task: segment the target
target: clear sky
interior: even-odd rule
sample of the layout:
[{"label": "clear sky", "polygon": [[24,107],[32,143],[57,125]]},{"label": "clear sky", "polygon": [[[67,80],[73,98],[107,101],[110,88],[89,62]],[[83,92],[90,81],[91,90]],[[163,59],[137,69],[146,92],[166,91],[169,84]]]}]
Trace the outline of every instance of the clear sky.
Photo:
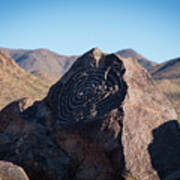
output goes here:
[{"label": "clear sky", "polygon": [[93,47],[98,47],[106,52],[115,52],[122,49],[128,48],[132,48],[149,59],[154,61],[161,62],[176,57],[180,56],[180,0],[89,0],[91,1],[83,0],[0,0],[0,46],[10,48],[22,48],[26,49],[45,48],[67,55],[81,54]]}]

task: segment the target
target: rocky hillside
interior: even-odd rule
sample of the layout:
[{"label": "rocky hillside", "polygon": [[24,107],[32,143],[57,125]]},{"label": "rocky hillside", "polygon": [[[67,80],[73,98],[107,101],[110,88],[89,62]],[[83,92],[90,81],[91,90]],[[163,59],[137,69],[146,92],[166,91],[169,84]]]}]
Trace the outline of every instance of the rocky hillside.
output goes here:
[{"label": "rocky hillside", "polygon": [[0,48],[0,50],[4,51],[6,53],[14,59],[17,63],[20,66],[27,71],[31,72],[32,71],[41,70],[49,73],[62,75],[63,74],[66,72],[75,60],[76,58],[76,56],[65,56],[57,54],[49,50],[45,49],[25,50],[18,49],[16,50],[14,49]]},{"label": "rocky hillside", "polygon": [[0,51],[0,109],[2,108],[10,102],[11,102],[20,98],[27,97],[27,96],[32,98],[33,99],[42,99],[46,94],[49,88],[49,84],[44,81],[43,81],[29,73],[25,71],[17,65],[15,61],[6,54],[4,52]]},{"label": "rocky hillside", "polygon": [[152,76],[156,81],[156,82],[159,87],[166,95],[171,101],[173,104],[178,114],[180,120],[180,58],[176,58],[171,60],[170,60],[153,67],[150,72]]},{"label": "rocky hillside", "polygon": [[152,75],[154,79],[180,79],[180,58],[175,58],[177,59],[173,59],[166,62],[158,65],[151,69],[151,75]]},{"label": "rocky hillside", "polygon": [[27,109],[29,105],[28,101],[24,100],[17,101],[9,105],[0,112],[0,131],[1,135],[0,148],[0,156],[2,160],[10,161],[21,166],[26,172],[29,178],[35,180],[70,180],[74,179],[79,180],[119,180],[125,178],[133,177],[139,180],[161,180],[178,175],[180,164],[180,133],[178,124],[176,120],[177,116],[168,99],[160,92],[147,72],[135,59],[126,59],[121,57],[116,54],[104,54],[98,49],[92,49],[77,59],[70,69],[56,84],[52,86],[46,98],[39,102],[37,102]]},{"label": "rocky hillside", "polygon": [[160,89],[169,99],[172,103],[177,112],[179,121],[180,123],[180,79],[174,79],[176,80],[170,79],[163,79],[159,80],[156,80],[156,83],[157,85]]},{"label": "rocky hillside", "polygon": [[157,65],[157,63],[151,61],[141,55],[134,50],[132,49],[123,49],[125,50],[121,50],[116,53],[125,58],[133,58],[137,60],[140,64],[148,70],[149,70],[153,67]]},{"label": "rocky hillside", "polygon": [[60,79],[61,75],[52,73],[49,73],[45,71],[41,70],[34,70],[36,71],[32,71],[31,74],[32,74],[40,79],[41,79],[46,82],[50,84],[48,85],[51,85],[55,83],[56,81]]}]

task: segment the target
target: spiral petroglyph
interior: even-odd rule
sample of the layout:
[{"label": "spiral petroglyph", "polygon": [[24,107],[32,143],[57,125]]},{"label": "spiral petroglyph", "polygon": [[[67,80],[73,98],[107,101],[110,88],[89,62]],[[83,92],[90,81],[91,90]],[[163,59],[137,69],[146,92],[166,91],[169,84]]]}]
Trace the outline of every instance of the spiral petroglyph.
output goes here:
[{"label": "spiral petroglyph", "polygon": [[106,56],[102,54],[98,57],[96,52],[95,57],[89,57],[88,54],[84,55],[84,62],[87,61],[89,65],[78,64],[78,59],[71,69],[71,75],[67,78],[65,74],[65,80],[60,81],[56,86],[52,88],[50,96],[52,101],[53,98],[56,105],[55,109],[56,109],[59,122],[63,124],[68,122],[91,121],[100,117],[102,117],[112,110],[116,108],[120,107],[122,101],[126,90],[126,86],[122,78],[125,70],[121,61],[114,55],[110,55]]}]

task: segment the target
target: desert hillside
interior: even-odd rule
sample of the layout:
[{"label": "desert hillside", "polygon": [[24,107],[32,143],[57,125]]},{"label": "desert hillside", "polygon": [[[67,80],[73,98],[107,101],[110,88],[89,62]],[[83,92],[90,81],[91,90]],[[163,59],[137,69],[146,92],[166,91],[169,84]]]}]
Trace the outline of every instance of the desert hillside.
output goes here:
[{"label": "desert hillside", "polygon": [[11,102],[20,98],[27,97],[29,97],[35,100],[36,99],[41,99],[46,95],[49,88],[50,84],[36,77],[30,73],[27,72],[18,66],[15,61],[6,54],[4,52],[0,51],[0,102],[0,109],[1,109],[6,105]]},{"label": "desert hillside", "polygon": [[156,66],[151,69],[151,75],[152,75],[154,79],[180,79],[180,58],[175,58],[160,64]]},{"label": "desert hillside", "polygon": [[180,120],[180,58],[176,58],[171,60],[170,60],[160,64],[156,66],[151,69],[151,74],[154,79],[161,90],[161,91],[165,93],[168,98],[169,98],[176,110]]},{"label": "desert hillside", "polygon": [[37,70],[33,71],[30,73],[42,80],[48,83],[49,83],[49,85],[53,84],[60,79],[61,75],[53,73],[51,73],[41,70]]}]

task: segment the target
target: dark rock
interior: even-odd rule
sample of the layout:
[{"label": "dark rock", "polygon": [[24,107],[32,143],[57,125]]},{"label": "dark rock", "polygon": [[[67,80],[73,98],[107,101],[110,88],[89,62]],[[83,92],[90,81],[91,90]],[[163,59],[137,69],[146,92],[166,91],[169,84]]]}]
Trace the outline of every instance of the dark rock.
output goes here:
[{"label": "dark rock", "polygon": [[173,179],[174,176],[174,180],[176,179],[180,179],[180,133],[179,124],[175,121],[168,121],[157,128],[153,130],[153,140],[151,144],[149,145],[148,150],[150,154],[152,163],[152,166],[155,168],[159,175],[160,179],[165,179],[167,176],[167,179]]},{"label": "dark rock", "polygon": [[[154,154],[149,151],[149,147],[156,142],[152,134],[156,128],[169,121],[177,118],[174,110],[169,102],[159,91],[155,86],[149,74],[134,59],[123,59],[117,55],[113,54],[108,55],[103,53],[98,49],[93,49],[82,56],[75,62],[71,68],[50,90],[46,98],[40,102],[36,102],[27,109],[14,111],[17,106],[10,105],[0,113],[0,123],[2,124],[0,128],[1,137],[0,146],[0,155],[1,159],[11,161],[22,166],[25,170],[30,178],[34,180],[41,178],[44,180],[68,180],[72,179],[83,180],[118,180],[123,178],[123,174],[127,172],[134,177],[138,177],[143,180],[155,180],[161,178],[160,170],[153,163]],[[173,162],[169,164],[171,169],[164,177],[178,170],[176,169]],[[7,112],[14,112],[8,114]]]},{"label": "dark rock", "polygon": [[27,98],[23,98],[10,104],[6,107],[0,112],[0,119],[1,121],[0,132],[8,131],[15,134],[17,131],[21,131],[25,125],[26,124],[24,120],[21,116],[21,113],[25,110],[34,103],[33,102],[31,99]]}]

